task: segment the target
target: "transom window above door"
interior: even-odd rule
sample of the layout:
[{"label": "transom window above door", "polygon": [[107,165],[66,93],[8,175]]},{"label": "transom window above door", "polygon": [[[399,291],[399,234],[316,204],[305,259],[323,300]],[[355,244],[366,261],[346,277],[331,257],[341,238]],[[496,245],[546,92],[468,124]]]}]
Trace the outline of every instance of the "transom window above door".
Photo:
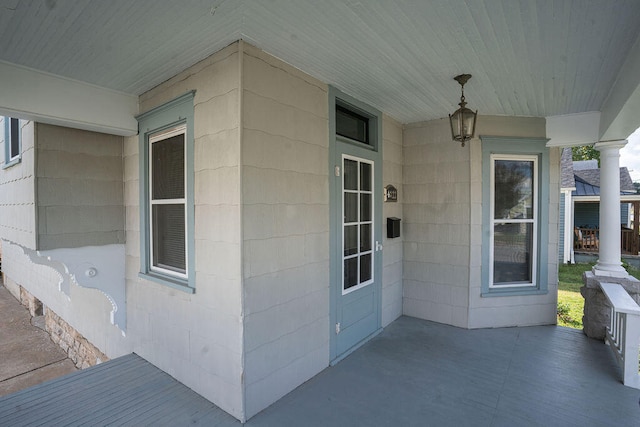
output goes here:
[{"label": "transom window above door", "polygon": [[336,136],[346,142],[371,149],[377,150],[377,129],[376,127],[377,119],[370,114],[340,100],[336,100],[335,109],[335,130]]}]

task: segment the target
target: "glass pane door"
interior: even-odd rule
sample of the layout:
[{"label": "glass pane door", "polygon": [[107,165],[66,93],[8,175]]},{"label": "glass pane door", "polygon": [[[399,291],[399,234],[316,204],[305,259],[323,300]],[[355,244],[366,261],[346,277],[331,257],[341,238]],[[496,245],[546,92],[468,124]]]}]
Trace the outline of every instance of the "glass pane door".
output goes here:
[{"label": "glass pane door", "polygon": [[344,156],[343,161],[343,222],[342,226],[343,254],[343,283],[342,290],[343,294],[347,293],[367,285],[373,282],[373,202],[374,195],[372,190],[373,176],[373,164],[367,160]]}]

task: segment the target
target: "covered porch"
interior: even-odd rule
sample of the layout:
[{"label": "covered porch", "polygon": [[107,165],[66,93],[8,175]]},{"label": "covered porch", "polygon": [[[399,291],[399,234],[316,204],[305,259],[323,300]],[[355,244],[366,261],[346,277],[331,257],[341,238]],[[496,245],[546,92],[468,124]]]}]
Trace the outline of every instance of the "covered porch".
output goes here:
[{"label": "covered porch", "polygon": [[[587,338],[581,331],[555,326],[468,330],[403,316],[391,324],[378,336],[338,364],[327,369],[248,421],[247,426],[284,425],[390,425],[563,426],[635,425],[640,418],[639,391],[622,385],[619,371],[609,348],[600,341]],[[42,424],[51,425],[146,425],[150,424],[232,426],[241,424],[208,401],[137,356],[133,354],[22,391],[0,399],[0,424],[17,426]]]},{"label": "covered porch", "polygon": [[[574,227],[574,250],[577,252],[584,252],[597,254],[599,250],[599,236],[600,232],[599,228]],[[624,255],[638,255],[640,250],[640,235],[633,229],[625,228],[621,228],[621,253]]]},{"label": "covered porch", "polygon": [[[620,205],[614,186],[619,151],[640,121],[640,3],[622,2],[614,8],[604,1],[582,4],[521,0],[372,2],[336,1],[175,3],[146,0],[115,5],[93,0],[78,8],[73,2],[18,3],[0,16],[6,37],[0,39],[0,108],[7,135],[27,135],[4,144],[7,201],[0,203],[0,238],[10,246],[4,269],[16,286],[24,286],[111,358],[134,351],[239,419],[254,425],[311,424],[526,424],[600,424],[638,419],[637,395],[622,386],[604,345],[555,327],[472,331],[405,318],[388,325],[403,314],[471,329],[554,323],[556,314],[557,262],[558,228],[559,147],[595,143],[603,158],[603,207]],[[134,384],[113,362],[87,372],[105,372],[95,387],[88,387],[84,372],[54,391],[26,392],[0,416],[0,425],[31,419],[36,423],[74,422],[138,424],[232,423],[200,396],[203,406],[176,405],[175,382],[141,376]],[[512,163],[524,169],[520,212],[504,209],[504,215],[524,239],[503,239],[513,250],[495,251],[491,235],[503,228],[490,209],[495,203],[494,165]],[[157,206],[172,204],[179,221],[154,220],[153,146],[179,133],[178,149],[161,164],[180,164],[173,178],[179,198],[157,199]],[[479,116],[475,137],[464,145],[451,141],[449,114],[467,100],[453,76],[473,73],[466,97]],[[603,216],[597,275],[623,277],[614,208]],[[367,137],[360,140],[336,132],[337,113],[346,108]],[[519,277],[492,277],[495,253],[524,267]],[[154,259],[156,242],[163,240],[180,261],[166,268]],[[315,375],[384,326],[385,332],[341,363]],[[365,202],[358,218],[342,215],[345,199]],[[358,189],[344,186],[345,164],[360,172]],[[401,221],[401,233],[384,237],[384,220]],[[356,228],[365,239],[355,237],[357,255],[343,244]],[[380,198],[386,188],[398,190],[394,201]],[[108,280],[105,272],[118,272],[117,280]],[[347,327],[364,324],[355,335]],[[362,276],[354,282],[344,271]]]},{"label": "covered porch", "polygon": [[[640,252],[640,223],[638,220],[638,214],[640,211],[640,196],[636,195],[625,195],[620,197],[621,203],[627,203],[632,206],[630,211],[631,219],[631,227],[621,226],[620,233],[620,250],[622,255],[632,255],[637,256]],[[599,253],[600,243],[600,230],[598,227],[580,226],[575,226],[573,236],[573,248],[576,252],[595,253]]]}]

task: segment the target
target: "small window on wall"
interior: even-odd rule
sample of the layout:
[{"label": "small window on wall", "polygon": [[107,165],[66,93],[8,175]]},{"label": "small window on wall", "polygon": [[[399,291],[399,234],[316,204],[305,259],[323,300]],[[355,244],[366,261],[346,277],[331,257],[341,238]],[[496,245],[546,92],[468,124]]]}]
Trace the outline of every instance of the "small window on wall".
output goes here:
[{"label": "small window on wall", "polygon": [[19,162],[21,155],[21,136],[20,123],[19,119],[7,117],[4,117],[5,131],[5,166],[9,166]]},{"label": "small window on wall", "polygon": [[195,92],[190,92],[137,117],[139,123],[140,183],[140,237],[141,277],[156,282],[191,293],[195,292],[195,270],[194,255],[195,251],[194,226],[195,221],[194,192],[194,113],[193,100]]}]

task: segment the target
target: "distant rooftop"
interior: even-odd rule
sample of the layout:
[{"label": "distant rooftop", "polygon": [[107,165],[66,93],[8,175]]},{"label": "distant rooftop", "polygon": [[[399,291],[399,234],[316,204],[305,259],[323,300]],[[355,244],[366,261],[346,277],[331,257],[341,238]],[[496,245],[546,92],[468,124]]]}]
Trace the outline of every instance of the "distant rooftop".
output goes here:
[{"label": "distant rooftop", "polygon": [[593,169],[598,169],[598,161],[594,159],[592,160],[573,161],[573,167],[574,171]]},{"label": "distant rooftop", "polygon": [[574,178],[574,174],[572,156],[572,152],[571,148],[565,148],[562,150],[561,161],[561,188],[572,188],[576,186]]},{"label": "distant rooftop", "polygon": [[[572,157],[571,148],[564,148],[561,157],[561,188],[576,188],[572,193],[573,196],[600,196],[600,171],[597,160],[571,161]],[[627,167],[620,167],[620,189],[622,195],[638,194],[637,193]]]}]

